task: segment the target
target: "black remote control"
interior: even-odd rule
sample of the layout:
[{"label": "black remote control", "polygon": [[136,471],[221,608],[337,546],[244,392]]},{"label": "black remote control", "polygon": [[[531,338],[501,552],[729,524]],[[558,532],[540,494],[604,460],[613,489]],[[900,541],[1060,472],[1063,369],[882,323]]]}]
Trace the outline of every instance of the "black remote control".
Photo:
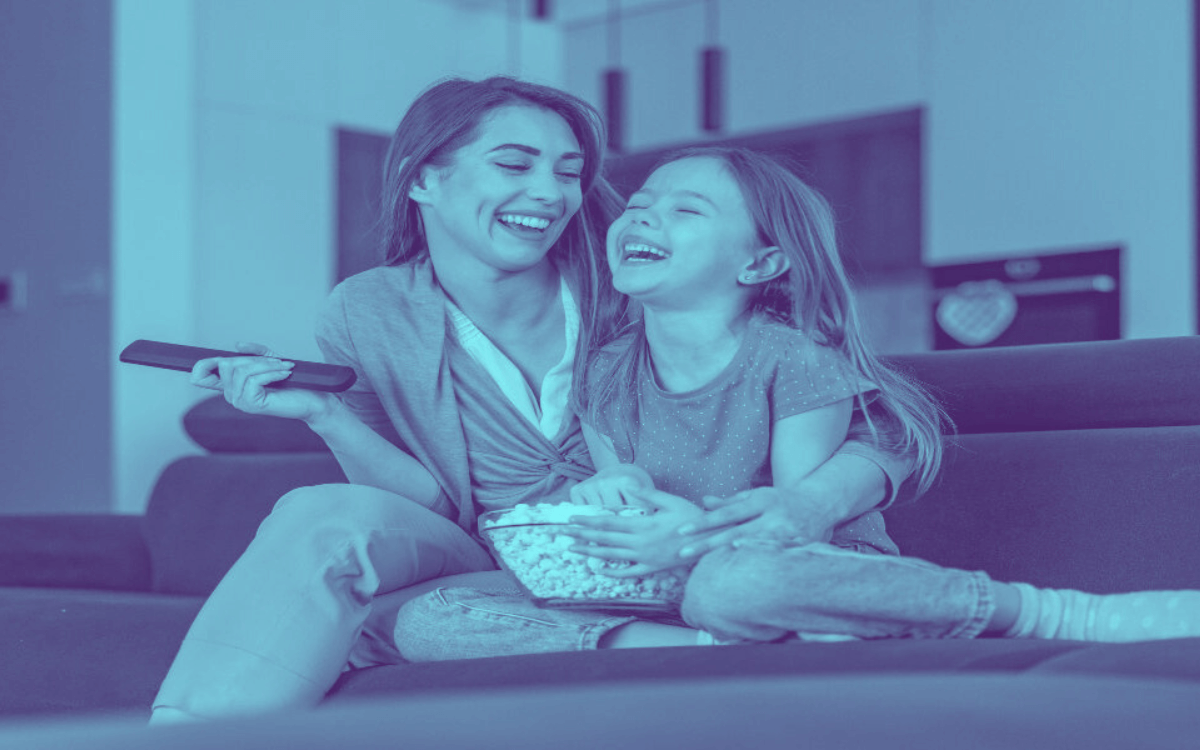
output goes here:
[{"label": "black remote control", "polygon": [[[122,362],[190,372],[198,360],[215,357],[234,357],[257,356],[251,354],[145,340],[137,340],[126,347],[118,358]],[[294,367],[287,379],[270,384],[266,387],[287,388],[299,388],[327,392],[339,392],[347,389],[355,383],[356,372],[350,367],[298,360],[284,360],[294,362]]]}]

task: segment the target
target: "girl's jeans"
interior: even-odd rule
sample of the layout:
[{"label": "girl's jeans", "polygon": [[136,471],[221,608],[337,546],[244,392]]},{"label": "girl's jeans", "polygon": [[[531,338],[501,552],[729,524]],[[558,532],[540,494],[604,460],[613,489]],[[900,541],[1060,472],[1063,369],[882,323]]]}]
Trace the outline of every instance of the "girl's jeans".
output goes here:
[{"label": "girl's jeans", "polygon": [[[778,640],[799,633],[802,637],[915,638],[970,638],[981,634],[994,612],[989,579],[984,573],[944,569],[918,559],[845,550],[823,543],[795,546],[779,542],[763,541],[710,553],[691,572],[682,606],[683,621],[726,642]],[[631,620],[600,611],[540,609],[520,594],[443,585],[402,605],[396,623],[396,648],[408,661],[430,661],[495,655],[594,648],[602,633]]]},{"label": "girl's jeans", "polygon": [[[602,634],[633,619],[604,613],[543,610],[534,607],[480,545],[451,521],[400,496],[370,487],[326,484],[285,494],[197,615],[153,704],[199,717],[219,717],[316,704],[345,669],[403,661],[595,648]],[[800,547],[764,543],[710,554],[693,570],[682,610],[686,621],[723,639],[773,640],[795,631],[875,637],[973,637],[981,631],[994,609],[985,574],[942,569],[914,559],[840,551],[825,544]]]}]

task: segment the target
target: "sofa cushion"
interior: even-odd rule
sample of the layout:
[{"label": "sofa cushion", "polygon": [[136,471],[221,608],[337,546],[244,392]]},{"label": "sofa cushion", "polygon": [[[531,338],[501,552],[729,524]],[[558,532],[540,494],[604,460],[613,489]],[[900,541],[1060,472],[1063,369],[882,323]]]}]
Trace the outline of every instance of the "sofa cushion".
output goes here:
[{"label": "sofa cushion", "polygon": [[261,522],[281,496],[295,488],[312,485],[345,482],[344,475],[331,453],[320,453],[266,454],[218,454],[182,457],[168,466],[156,482],[145,516],[145,534],[152,565],[152,588],[159,593],[207,595],[246,547]]},{"label": "sofa cushion", "polygon": [[1200,687],[1193,684],[1059,675],[952,675],[929,673],[908,675],[791,676],[769,679],[673,680],[641,684],[618,683],[563,689],[481,690],[356,701],[317,710],[146,731],[136,720],[47,727],[19,726],[0,731],[0,744],[34,750],[69,747],[119,748],[123,750],[226,748],[315,750],[336,747],[376,750],[407,747],[471,750],[488,747],[557,750],[564,747],[643,748],[756,748],[767,750],[802,748],[970,748],[974,750],[1060,750],[1064,748],[1134,748],[1152,750],[1194,746],[1197,730],[1195,706],[1200,702]]},{"label": "sofa cushion", "polygon": [[46,713],[87,713],[140,710],[146,712],[188,627],[202,604],[202,599],[145,593],[35,588],[0,588],[0,671],[0,715],[10,716]]},{"label": "sofa cushion", "polygon": [[0,586],[33,586],[146,590],[150,583],[150,560],[141,530],[140,516],[111,514],[40,514],[5,516],[0,524]]},{"label": "sofa cushion", "polygon": [[323,440],[314,433],[300,420],[247,414],[229,405],[222,396],[214,396],[198,402],[185,413],[183,420],[185,431],[200,446],[212,452],[261,453],[292,452],[324,452],[328,450]]},{"label": "sofa cushion", "polygon": [[895,506],[885,513],[888,529],[903,553],[954,568],[981,569],[998,579],[1108,593],[1138,589],[1200,588],[1200,545],[1194,543],[1200,520],[1200,427],[1183,427],[1039,432],[960,436],[950,450],[939,482],[927,495],[910,504]]}]

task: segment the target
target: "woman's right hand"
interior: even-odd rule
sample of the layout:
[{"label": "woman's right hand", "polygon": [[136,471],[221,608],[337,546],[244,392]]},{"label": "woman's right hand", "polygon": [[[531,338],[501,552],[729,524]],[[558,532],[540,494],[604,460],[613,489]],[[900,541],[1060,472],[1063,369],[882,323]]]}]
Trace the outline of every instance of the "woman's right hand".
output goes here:
[{"label": "woman's right hand", "polygon": [[193,385],[207,389],[221,391],[228,403],[245,413],[301,419],[310,422],[327,413],[332,407],[333,398],[330,394],[301,389],[266,388],[268,384],[280,381],[289,376],[294,364],[280,359],[263,344],[239,343],[235,349],[247,355],[243,357],[220,357],[201,359],[192,369],[190,379]]}]

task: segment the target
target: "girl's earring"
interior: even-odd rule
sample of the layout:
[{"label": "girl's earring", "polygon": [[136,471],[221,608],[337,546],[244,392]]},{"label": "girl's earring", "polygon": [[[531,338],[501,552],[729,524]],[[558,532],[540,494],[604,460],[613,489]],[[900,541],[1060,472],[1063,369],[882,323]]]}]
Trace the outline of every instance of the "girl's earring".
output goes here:
[{"label": "girl's earring", "polygon": [[741,278],[742,283],[749,284],[753,282],[753,276],[748,273],[742,275]]}]

